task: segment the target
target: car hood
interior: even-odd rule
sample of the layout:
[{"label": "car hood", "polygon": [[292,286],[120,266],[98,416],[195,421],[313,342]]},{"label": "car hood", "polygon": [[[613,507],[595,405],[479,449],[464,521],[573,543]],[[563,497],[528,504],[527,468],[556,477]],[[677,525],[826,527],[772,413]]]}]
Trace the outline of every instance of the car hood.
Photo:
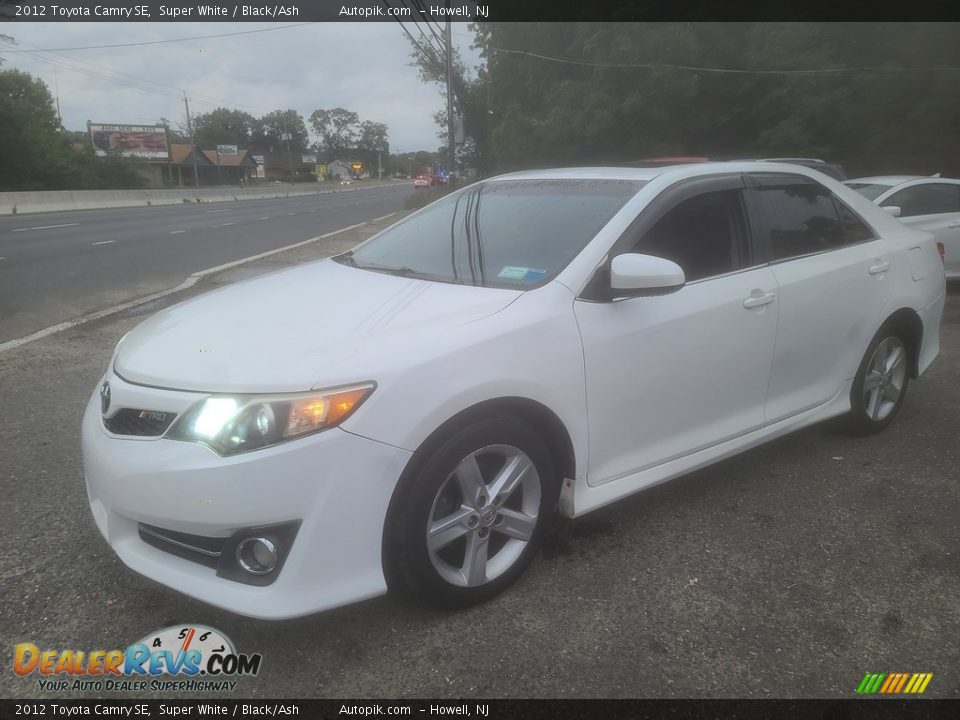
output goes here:
[{"label": "car hood", "polygon": [[161,311],[132,330],[121,342],[114,359],[114,370],[128,382],[167,388],[208,392],[291,392],[375,379],[377,369],[385,364],[415,363],[419,354],[435,351],[461,327],[502,310],[520,295],[520,291],[474,287],[399,277],[349,267],[327,260],[237,283]]}]

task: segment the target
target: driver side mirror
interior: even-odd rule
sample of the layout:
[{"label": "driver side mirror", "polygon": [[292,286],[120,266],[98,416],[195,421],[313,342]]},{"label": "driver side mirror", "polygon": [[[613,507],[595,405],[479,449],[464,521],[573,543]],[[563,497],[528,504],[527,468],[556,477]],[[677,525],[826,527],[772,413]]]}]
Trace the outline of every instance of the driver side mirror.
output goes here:
[{"label": "driver side mirror", "polygon": [[610,284],[612,297],[627,297],[661,295],[675,292],[685,285],[685,275],[683,269],[675,262],[656,256],[634,253],[625,253],[612,258],[610,269]]},{"label": "driver side mirror", "polygon": [[901,207],[897,206],[887,205],[889,206],[882,206],[882,209],[895,218],[899,218],[901,215]]}]

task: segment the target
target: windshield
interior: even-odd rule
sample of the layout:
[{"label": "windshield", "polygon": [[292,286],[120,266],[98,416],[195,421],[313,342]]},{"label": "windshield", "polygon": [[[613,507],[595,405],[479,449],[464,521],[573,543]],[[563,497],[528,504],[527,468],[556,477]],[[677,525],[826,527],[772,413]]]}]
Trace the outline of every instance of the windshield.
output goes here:
[{"label": "windshield", "polygon": [[566,266],[639,188],[644,182],[616,180],[507,180],[482,183],[452,194],[403,221],[350,253],[334,258],[339,262],[357,267],[413,277],[480,286],[529,288],[546,282]]},{"label": "windshield", "polygon": [[893,186],[889,185],[866,183],[845,183],[851,188],[855,190],[868,199],[872,201],[891,188]]}]

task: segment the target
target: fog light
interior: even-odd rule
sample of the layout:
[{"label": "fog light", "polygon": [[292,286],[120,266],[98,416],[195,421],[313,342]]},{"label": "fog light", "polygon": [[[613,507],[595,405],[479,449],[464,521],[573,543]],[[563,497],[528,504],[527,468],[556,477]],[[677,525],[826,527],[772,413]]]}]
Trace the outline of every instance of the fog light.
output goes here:
[{"label": "fog light", "polygon": [[240,542],[237,547],[236,554],[238,563],[246,572],[256,575],[264,575],[271,572],[276,568],[279,558],[277,550],[273,542],[263,537],[251,537]]}]

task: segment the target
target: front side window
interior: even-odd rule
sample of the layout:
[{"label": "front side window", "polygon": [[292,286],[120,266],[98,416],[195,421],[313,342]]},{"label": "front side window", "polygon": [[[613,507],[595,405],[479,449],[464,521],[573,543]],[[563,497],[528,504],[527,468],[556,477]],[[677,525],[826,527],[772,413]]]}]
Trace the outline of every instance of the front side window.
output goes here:
[{"label": "front side window", "polygon": [[366,269],[411,277],[478,286],[529,288],[546,282],[566,266],[644,183],[639,181],[576,179],[505,180],[482,183],[452,194],[408,218],[351,252],[334,258],[339,262]]},{"label": "front side window", "polygon": [[901,208],[900,217],[905,217],[960,212],[960,185],[956,185],[944,183],[926,183],[909,187],[899,191],[883,201],[883,206],[896,206]]},{"label": "front side window", "polygon": [[757,183],[760,202],[764,209],[768,227],[771,259],[775,261],[829,250],[846,245],[844,233],[832,195],[827,189],[804,178],[760,178]]},{"label": "front side window", "polygon": [[731,272],[741,268],[745,262],[745,222],[740,190],[723,190],[703,193],[683,201],[670,210],[638,241],[632,252],[658,256],[674,261],[681,266],[688,282]]}]

